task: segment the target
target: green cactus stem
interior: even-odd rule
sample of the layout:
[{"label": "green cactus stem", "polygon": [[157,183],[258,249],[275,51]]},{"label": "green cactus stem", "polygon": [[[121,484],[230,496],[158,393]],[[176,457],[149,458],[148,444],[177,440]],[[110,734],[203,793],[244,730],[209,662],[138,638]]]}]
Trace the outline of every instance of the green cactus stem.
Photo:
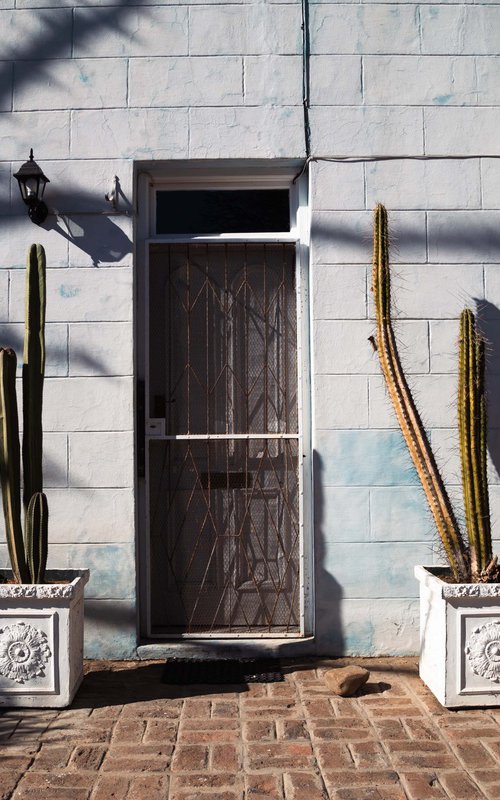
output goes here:
[{"label": "green cactus stem", "polygon": [[29,250],[26,271],[25,325],[23,364],[23,463],[24,487],[23,500],[25,512],[33,495],[42,492],[43,486],[42,459],[42,407],[45,361],[45,343],[44,332],[46,299],[45,280],[46,270],[45,253],[42,246],[33,244]]},{"label": "green cactus stem", "polygon": [[31,579],[33,583],[43,583],[47,559],[48,539],[48,508],[47,499],[44,493],[39,492],[33,495],[29,503],[25,519],[25,545],[29,569],[31,574]]},{"label": "green cactus stem", "polygon": [[0,475],[7,545],[14,578],[19,583],[30,583],[30,575],[25,556],[21,519],[20,451],[16,389],[16,374],[17,360],[15,352],[9,348],[0,348]]},{"label": "green cactus stem", "polygon": [[475,318],[471,309],[463,309],[460,319],[458,412],[463,494],[470,556],[471,574],[473,582],[486,582],[498,578],[497,559],[492,556],[491,529],[487,475],[486,427],[487,429],[484,377],[484,342],[477,331]]},{"label": "green cactus stem", "polygon": [[21,517],[21,496],[19,426],[16,393],[16,355],[12,349],[0,349],[0,475],[7,542],[14,578],[19,583],[43,583],[47,557],[48,506],[46,498],[42,491],[42,400],[45,364],[45,341],[44,337],[46,294],[45,274],[46,270],[45,253],[42,245],[32,245],[28,254],[26,277],[26,311],[24,345],[24,360],[22,376],[23,390],[23,417],[24,427],[22,455],[24,478],[23,504],[25,513],[24,538]]},{"label": "green cactus stem", "polygon": [[454,579],[458,582],[467,581],[469,574],[468,557],[452,507],[410,390],[402,369],[391,319],[391,306],[389,256],[389,241],[387,211],[380,203],[374,211],[374,243],[372,285],[376,312],[377,334],[377,350],[382,370],[393,406],[407,446],[421,482],[447,556]]}]

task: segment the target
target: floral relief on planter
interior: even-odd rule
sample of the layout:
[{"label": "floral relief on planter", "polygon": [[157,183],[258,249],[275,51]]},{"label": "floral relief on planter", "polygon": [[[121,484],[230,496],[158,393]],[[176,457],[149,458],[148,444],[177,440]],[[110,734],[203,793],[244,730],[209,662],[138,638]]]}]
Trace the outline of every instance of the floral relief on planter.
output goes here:
[{"label": "floral relief on planter", "polygon": [[500,681],[500,621],[493,621],[474,628],[465,646],[465,650],[473,672],[480,676],[496,682]]},{"label": "floral relief on planter", "polygon": [[57,661],[58,655],[57,639],[54,628],[58,628],[58,612],[50,610],[38,612],[34,610],[11,614],[0,611],[0,693],[9,697],[34,693],[39,696],[46,694],[50,695],[57,691],[58,677]]},{"label": "floral relief on planter", "polygon": [[20,622],[5,626],[0,629],[0,675],[22,684],[38,676],[44,676],[46,666],[52,654],[49,645],[47,636],[44,631],[24,622]]}]

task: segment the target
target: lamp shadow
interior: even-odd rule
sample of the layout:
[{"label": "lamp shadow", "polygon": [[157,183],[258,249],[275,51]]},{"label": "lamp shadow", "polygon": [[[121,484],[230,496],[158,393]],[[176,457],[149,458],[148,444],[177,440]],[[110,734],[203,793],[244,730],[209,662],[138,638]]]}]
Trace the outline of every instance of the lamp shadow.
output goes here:
[{"label": "lamp shadow", "polygon": [[74,263],[78,264],[78,251],[86,253],[90,258],[94,267],[106,264],[113,264],[121,261],[124,257],[132,252],[132,242],[125,232],[108,217],[102,214],[90,215],[85,216],[74,213],[54,218],[50,217],[44,227],[48,230],[53,230],[64,238],[78,250],[69,260]]}]

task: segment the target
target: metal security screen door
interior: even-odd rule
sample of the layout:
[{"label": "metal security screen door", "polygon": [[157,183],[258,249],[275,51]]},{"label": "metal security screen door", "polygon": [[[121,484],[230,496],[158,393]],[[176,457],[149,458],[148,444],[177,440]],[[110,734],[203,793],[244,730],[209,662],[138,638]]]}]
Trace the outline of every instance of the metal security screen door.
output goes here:
[{"label": "metal security screen door", "polygon": [[155,243],[149,246],[149,294],[146,465],[149,539],[150,625],[151,635],[300,635],[301,595],[301,494],[297,334],[296,247],[294,242],[251,242]]}]

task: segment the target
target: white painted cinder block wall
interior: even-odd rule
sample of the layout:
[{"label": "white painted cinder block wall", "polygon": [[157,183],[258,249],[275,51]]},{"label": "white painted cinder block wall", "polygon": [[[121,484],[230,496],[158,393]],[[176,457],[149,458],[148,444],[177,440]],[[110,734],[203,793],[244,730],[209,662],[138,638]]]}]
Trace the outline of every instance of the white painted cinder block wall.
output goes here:
[{"label": "white painted cinder block wall", "polygon": [[[371,208],[382,200],[391,212],[395,291],[404,361],[448,479],[458,486],[454,406],[457,318],[462,305],[479,303],[490,344],[491,489],[495,521],[500,507],[498,385],[500,342],[500,160],[500,113],[499,6],[487,2],[472,4],[310,2],[310,115],[312,156],[360,159],[351,163],[317,161],[311,164],[312,249],[311,256],[316,539],[316,649],[323,653],[415,653],[418,629],[413,563],[435,559],[433,527],[388,404],[368,336],[373,332],[369,286]],[[46,246],[49,261],[48,362],[45,407],[47,480],[51,517],[51,565],[90,567],[92,577],[87,592],[87,655],[120,658],[134,655],[136,644],[136,600],[133,427],[133,226],[131,217],[107,217],[98,213],[110,208],[102,197],[118,174],[125,197],[134,201],[133,165],[141,160],[304,157],[301,9],[300,2],[142,2],[107,0],[0,0],[0,307],[2,340],[19,345],[22,335],[24,258],[28,245],[36,239]],[[47,204],[58,211],[38,230],[29,223],[12,176],[32,147],[49,180]]]}]

